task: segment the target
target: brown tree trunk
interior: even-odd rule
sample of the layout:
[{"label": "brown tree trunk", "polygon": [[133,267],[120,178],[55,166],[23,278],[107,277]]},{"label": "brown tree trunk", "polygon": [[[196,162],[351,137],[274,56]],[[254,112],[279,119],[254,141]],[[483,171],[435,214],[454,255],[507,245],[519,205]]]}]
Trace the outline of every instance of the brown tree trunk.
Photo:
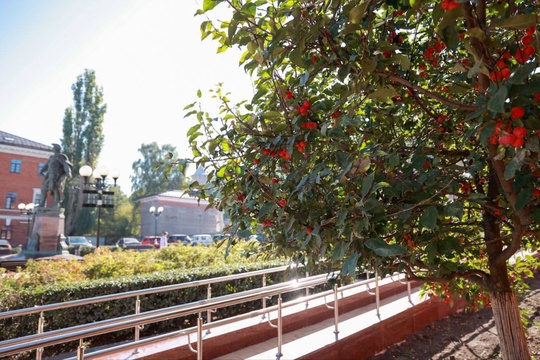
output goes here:
[{"label": "brown tree trunk", "polygon": [[503,360],[530,360],[531,358],[527,344],[525,332],[521,322],[518,304],[515,294],[509,290],[502,292],[496,292],[491,294],[491,300],[495,323],[500,341],[501,352]]}]

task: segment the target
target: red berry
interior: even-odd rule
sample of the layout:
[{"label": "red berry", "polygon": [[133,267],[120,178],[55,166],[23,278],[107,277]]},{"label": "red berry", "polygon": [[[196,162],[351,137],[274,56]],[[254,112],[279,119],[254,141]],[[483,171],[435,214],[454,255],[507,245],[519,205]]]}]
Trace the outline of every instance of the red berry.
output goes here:
[{"label": "red berry", "polygon": [[516,148],[519,148],[523,146],[525,141],[523,137],[516,137],[514,141],[513,141],[511,145]]},{"label": "red berry", "polygon": [[513,144],[513,143],[516,139],[516,136],[512,134],[508,134],[499,138],[499,144],[503,146],[507,146]]},{"label": "red berry", "polygon": [[533,192],[533,196],[536,197],[540,196],[540,189],[534,189]]},{"label": "red berry", "polygon": [[306,230],[307,235],[308,234],[311,234],[313,231],[314,230],[310,227],[309,226]]},{"label": "red berry", "polygon": [[293,93],[291,91],[287,91],[285,97],[287,99],[292,99],[293,97]]},{"label": "red berry", "polygon": [[515,119],[518,119],[524,116],[525,112],[525,111],[524,107],[520,106],[516,106],[511,109],[511,117]]},{"label": "red berry", "polygon": [[527,130],[523,127],[517,127],[513,129],[513,134],[518,137],[522,137],[526,136],[527,132]]}]

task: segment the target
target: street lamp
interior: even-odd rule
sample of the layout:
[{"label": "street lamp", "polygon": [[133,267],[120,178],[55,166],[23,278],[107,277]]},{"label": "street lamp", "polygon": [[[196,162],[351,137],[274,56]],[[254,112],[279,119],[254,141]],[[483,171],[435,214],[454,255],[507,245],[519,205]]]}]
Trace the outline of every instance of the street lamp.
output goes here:
[{"label": "street lamp", "polygon": [[157,208],[155,206],[151,206],[149,209],[149,211],[155,218],[155,234],[157,237],[157,219],[162,213],[164,209],[162,206],[161,206]]},{"label": "street lamp", "polygon": [[[97,220],[96,243],[96,247],[99,247],[100,233],[100,226],[101,208],[114,208],[114,191],[107,190],[108,186],[106,182],[106,179],[109,174],[109,169],[106,167],[99,167],[94,170],[88,165],[84,165],[79,170],[79,174],[84,178],[83,201],[82,207],[97,207]],[[116,186],[117,179],[119,178],[119,173],[117,170],[113,170],[110,175],[114,181],[114,186]],[[92,175],[94,181],[92,184],[89,180]]]},{"label": "street lamp", "polygon": [[30,228],[32,217],[35,213],[34,209],[36,205],[37,204],[31,203],[28,204],[20,203],[17,206],[21,213],[22,214],[28,216],[28,220],[27,239],[31,238],[30,237]]}]

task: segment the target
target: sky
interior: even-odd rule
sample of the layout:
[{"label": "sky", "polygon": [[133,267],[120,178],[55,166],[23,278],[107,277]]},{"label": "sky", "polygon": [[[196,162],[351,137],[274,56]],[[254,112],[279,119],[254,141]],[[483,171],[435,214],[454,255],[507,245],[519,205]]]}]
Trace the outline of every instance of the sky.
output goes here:
[{"label": "sky", "polygon": [[[86,68],[95,70],[97,82],[103,89],[107,111],[104,122],[105,141],[98,165],[120,170],[119,184],[123,193],[131,194],[132,164],[143,156],[138,150],[142,144],[155,142],[160,146],[167,144],[173,145],[181,156],[190,156],[185,135],[195,120],[184,119],[186,105],[198,100],[196,94],[198,89],[206,93],[218,83],[223,83],[224,89],[231,92],[231,100],[250,99],[253,93],[251,80],[239,65],[240,50],[217,53],[218,44],[208,39],[201,41],[199,25],[206,17],[193,15],[202,4],[201,0],[0,0],[0,130],[43,144],[60,143],[62,136],[62,123],[65,109],[73,105],[73,94],[71,87]],[[203,96],[203,109],[217,113],[217,101]],[[213,19],[226,19],[223,11],[208,15]]]}]

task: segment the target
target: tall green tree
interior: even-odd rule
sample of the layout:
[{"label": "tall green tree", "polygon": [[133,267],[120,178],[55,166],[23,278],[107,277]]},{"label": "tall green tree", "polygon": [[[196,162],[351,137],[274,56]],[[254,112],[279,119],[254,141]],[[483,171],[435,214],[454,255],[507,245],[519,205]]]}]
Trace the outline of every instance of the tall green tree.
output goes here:
[{"label": "tall green tree", "polygon": [[[153,194],[169,190],[179,190],[182,186],[184,177],[182,172],[174,171],[170,171],[162,166],[168,160],[177,158],[177,152],[175,147],[167,143],[160,148],[156,141],[149,144],[142,144],[138,150],[143,157],[132,163],[133,172],[130,176],[132,184],[132,194],[131,198],[134,199]],[[185,163],[181,160],[178,160],[180,164]]]},{"label": "tall green tree", "polygon": [[80,233],[86,233],[95,223],[92,213],[88,211],[81,212],[80,192],[79,190],[82,186],[81,181],[78,176],[78,172],[81,166],[88,165],[95,169],[104,143],[103,124],[106,111],[103,94],[103,88],[97,84],[95,71],[86,69],[83,74],[78,76],[76,82],[72,85],[73,97],[73,105],[67,108],[64,113],[62,145],[63,151],[73,164],[73,177],[66,189],[65,203],[66,213],[66,234]]},{"label": "tall green tree", "polygon": [[354,274],[359,266],[384,274],[402,270],[412,279],[444,283],[433,287],[434,292],[445,299],[449,290],[491,303],[504,359],[530,359],[512,280],[525,267],[522,261],[511,265],[508,260],[521,248],[537,249],[540,214],[540,134],[537,9],[534,1],[438,0],[400,1],[340,0],[315,1],[277,0],[205,0],[199,13],[211,16],[216,5],[227,5],[232,11],[231,19],[220,22],[204,21],[201,25],[203,36],[218,40],[220,52],[237,45],[245,51],[240,61],[248,72],[255,75],[255,95],[249,103],[233,104],[219,88],[214,95],[222,101],[221,118],[215,119],[191,104],[187,116],[196,116],[198,124],[188,131],[196,164],[207,167],[210,185],[219,188],[220,196],[203,187],[201,195],[228,212],[237,233],[245,236],[258,226],[264,228],[272,250],[308,264],[318,261],[340,264],[344,274]]}]

